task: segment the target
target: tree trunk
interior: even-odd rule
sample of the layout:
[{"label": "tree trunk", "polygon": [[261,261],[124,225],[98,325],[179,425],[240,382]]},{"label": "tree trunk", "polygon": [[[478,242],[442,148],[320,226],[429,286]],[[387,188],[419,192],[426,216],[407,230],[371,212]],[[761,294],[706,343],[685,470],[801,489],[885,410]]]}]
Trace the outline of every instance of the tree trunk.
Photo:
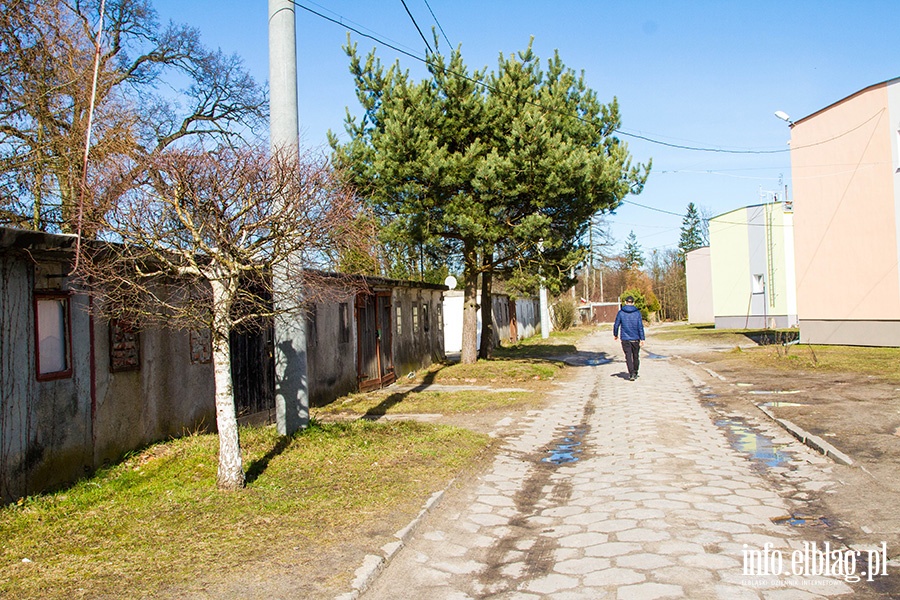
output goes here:
[{"label": "tree trunk", "polygon": [[471,364],[477,362],[477,295],[478,269],[477,252],[474,246],[466,243],[464,250],[464,271],[463,275],[464,283],[463,330],[462,335],[461,364]]},{"label": "tree trunk", "polygon": [[481,313],[482,319],[481,340],[478,359],[488,359],[492,358],[492,351],[494,347],[494,340],[493,335],[494,327],[492,315],[492,272],[490,268],[490,264],[493,258],[492,252],[486,250],[482,259],[482,270]]},{"label": "tree trunk", "polygon": [[220,280],[212,279],[214,321],[215,325],[211,333],[213,348],[213,359],[215,382],[215,401],[219,448],[217,482],[217,487],[222,490],[236,490],[244,487],[245,475],[243,470],[238,427],[233,392],[230,349],[230,300],[232,296]]}]

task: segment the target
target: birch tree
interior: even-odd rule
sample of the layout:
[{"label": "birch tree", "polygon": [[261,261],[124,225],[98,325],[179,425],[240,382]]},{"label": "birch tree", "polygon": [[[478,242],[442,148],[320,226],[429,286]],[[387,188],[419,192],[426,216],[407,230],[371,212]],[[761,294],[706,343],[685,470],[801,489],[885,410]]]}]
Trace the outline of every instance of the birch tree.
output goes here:
[{"label": "birch tree", "polygon": [[[86,246],[78,268],[87,288],[96,296],[104,314],[138,324],[156,323],[179,329],[207,329],[211,334],[215,380],[215,400],[219,441],[218,488],[229,490],[243,487],[244,477],[231,376],[229,339],[232,331],[271,318],[305,318],[302,308],[333,287],[316,282],[317,268],[332,267],[328,258],[357,244],[353,223],[358,209],[353,194],[338,184],[329,165],[306,156],[299,161],[267,156],[263,149],[221,149],[211,152],[193,148],[161,153],[146,164],[133,186],[96,226],[107,241]],[[277,313],[272,301],[272,272],[276,265],[290,289],[281,289]],[[302,264],[303,270],[284,271]]]}]

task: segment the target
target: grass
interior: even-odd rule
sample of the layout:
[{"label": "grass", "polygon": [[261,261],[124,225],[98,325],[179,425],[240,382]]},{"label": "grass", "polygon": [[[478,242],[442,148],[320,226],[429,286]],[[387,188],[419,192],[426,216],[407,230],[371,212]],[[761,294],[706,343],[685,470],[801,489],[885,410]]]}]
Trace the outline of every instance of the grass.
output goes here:
[{"label": "grass", "polygon": [[[682,324],[666,326],[653,331],[653,338],[666,340],[692,340],[710,343],[732,343],[736,346],[727,356],[731,358],[747,361],[755,366],[791,370],[803,369],[839,373],[853,373],[878,377],[892,381],[900,381],[900,348],[841,346],[829,346],[798,344],[784,346],[780,344],[747,347],[747,342],[762,335],[768,335],[773,339],[784,333],[796,334],[796,330],[717,330],[711,325],[689,325]],[[741,343],[745,347],[736,347]]]},{"label": "grass", "polygon": [[784,347],[778,346],[751,348],[733,352],[731,356],[739,356],[759,367],[769,367],[794,370],[798,369],[813,370],[839,373],[853,373],[881,378],[892,381],[900,381],[900,348],[840,346],[826,346],[798,344]]},{"label": "grass", "polygon": [[509,408],[534,404],[535,394],[531,392],[494,392],[481,390],[475,391],[448,391],[397,392],[393,393],[377,392],[354,394],[319,410],[316,414],[341,413],[346,412],[354,414],[379,415],[404,413],[408,414],[441,413],[469,413],[501,408]]},{"label": "grass", "polygon": [[217,438],[213,435],[196,435],[153,446],[61,492],[30,497],[0,510],[0,597],[21,598],[122,597],[149,596],[166,589],[188,589],[250,561],[289,561],[355,538],[363,524],[373,516],[403,509],[414,511],[489,444],[488,438],[462,429],[405,422],[375,423],[356,421],[351,423],[317,424],[291,438],[279,438],[273,427],[241,429],[248,486],[240,492],[224,493],[216,491]]}]

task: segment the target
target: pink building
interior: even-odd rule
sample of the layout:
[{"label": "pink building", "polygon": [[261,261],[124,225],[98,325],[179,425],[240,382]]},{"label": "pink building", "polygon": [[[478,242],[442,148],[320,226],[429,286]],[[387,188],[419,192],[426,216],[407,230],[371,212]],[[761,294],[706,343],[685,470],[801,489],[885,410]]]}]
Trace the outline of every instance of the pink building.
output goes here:
[{"label": "pink building", "polygon": [[794,123],[791,128],[791,156],[794,193],[794,222],[798,311],[802,342],[806,343],[900,347],[900,147],[900,77],[865,88]]}]

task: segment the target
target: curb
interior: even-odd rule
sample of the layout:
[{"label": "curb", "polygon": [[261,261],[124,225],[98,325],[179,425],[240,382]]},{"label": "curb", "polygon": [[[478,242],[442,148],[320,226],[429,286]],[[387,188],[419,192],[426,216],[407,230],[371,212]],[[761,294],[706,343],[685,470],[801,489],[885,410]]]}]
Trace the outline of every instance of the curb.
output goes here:
[{"label": "curb", "polygon": [[455,482],[457,478],[453,478],[444,489],[434,493],[425,503],[423,507],[415,518],[403,528],[397,531],[394,535],[397,541],[386,543],[381,549],[382,555],[366,555],[361,566],[354,572],[355,577],[351,585],[352,591],[337,596],[335,600],[357,600],[364,593],[380,573],[399,552],[405,545],[424,518],[442,499],[445,493]]},{"label": "curb", "polygon": [[797,439],[809,447],[838,463],[848,466],[852,466],[854,462],[849,456],[838,450],[832,445],[818,436],[811,434],[790,421],[785,419],[778,418],[767,408],[754,403],[755,406],[768,417],[782,427]]}]

